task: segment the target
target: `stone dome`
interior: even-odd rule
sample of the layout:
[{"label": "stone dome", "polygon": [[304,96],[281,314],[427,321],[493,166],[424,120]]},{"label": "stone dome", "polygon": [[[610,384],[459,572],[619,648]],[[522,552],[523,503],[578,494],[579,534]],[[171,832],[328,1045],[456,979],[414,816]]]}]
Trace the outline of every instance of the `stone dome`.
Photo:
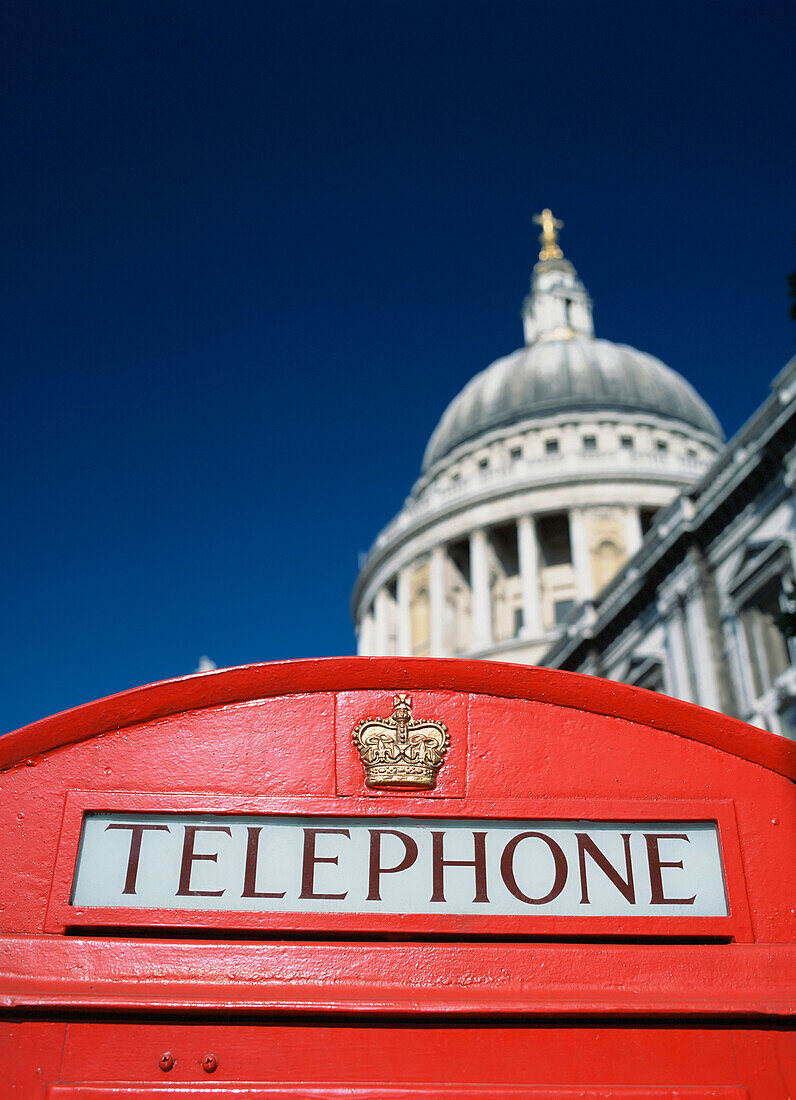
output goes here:
[{"label": "stone dome", "polygon": [[601,410],[655,415],[680,422],[723,441],[722,429],[711,409],[684,378],[653,356],[633,348],[583,334],[567,333],[563,339],[540,339],[496,361],[472,379],[446,409],[428,443],[423,462],[424,473],[459,447],[487,432],[543,417],[571,412],[597,412]]}]

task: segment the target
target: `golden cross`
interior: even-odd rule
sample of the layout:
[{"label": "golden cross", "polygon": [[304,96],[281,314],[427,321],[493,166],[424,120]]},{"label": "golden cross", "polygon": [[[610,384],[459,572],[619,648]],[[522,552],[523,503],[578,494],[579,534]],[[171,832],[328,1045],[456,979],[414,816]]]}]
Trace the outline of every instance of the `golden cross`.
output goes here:
[{"label": "golden cross", "polygon": [[539,238],[542,248],[539,254],[539,260],[561,259],[563,254],[558,244],[557,231],[563,228],[564,223],[554,217],[550,209],[546,207],[541,214],[534,215],[533,222],[543,227]]}]

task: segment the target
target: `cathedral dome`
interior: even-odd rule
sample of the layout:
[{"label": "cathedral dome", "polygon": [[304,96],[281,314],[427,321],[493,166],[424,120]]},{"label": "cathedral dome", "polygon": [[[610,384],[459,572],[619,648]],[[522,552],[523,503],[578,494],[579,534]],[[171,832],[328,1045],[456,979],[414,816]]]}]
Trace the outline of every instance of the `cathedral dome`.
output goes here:
[{"label": "cathedral dome", "polygon": [[710,408],[685,379],[653,356],[633,348],[569,329],[560,337],[557,329],[494,363],[472,379],[446,409],[427,446],[423,464],[424,473],[459,447],[487,432],[562,413],[608,410],[653,415],[678,421],[722,441],[722,429]]},{"label": "cathedral dome", "polygon": [[523,307],[524,347],[493,363],[466,385],[444,413],[427,446],[422,472],[400,511],[379,534],[361,564],[352,602],[360,653],[479,657],[540,663],[556,638],[568,629],[575,605],[587,606],[641,546],[656,514],[701,479],[722,448],[722,432],[716,417],[687,381],[652,355],[594,336],[591,300],[572,263],[563,256],[556,234],[563,224],[547,208],[533,219],[541,226],[541,248]]}]

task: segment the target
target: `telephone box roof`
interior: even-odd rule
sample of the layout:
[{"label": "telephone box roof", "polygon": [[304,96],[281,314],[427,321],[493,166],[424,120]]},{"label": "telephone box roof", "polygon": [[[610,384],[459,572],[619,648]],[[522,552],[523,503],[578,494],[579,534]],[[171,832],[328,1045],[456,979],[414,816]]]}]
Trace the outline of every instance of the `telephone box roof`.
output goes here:
[{"label": "telephone box roof", "polygon": [[783,738],[721,714],[653,692],[590,676],[530,666],[486,661],[427,658],[340,657],[253,664],[201,673],[142,686],[50,716],[0,738],[0,770],[14,767],[53,750],[106,733],[182,713],[277,696],[360,690],[411,691],[425,690],[480,694],[509,699],[530,699],[556,706],[625,720],[707,745],[796,780],[796,745]]}]

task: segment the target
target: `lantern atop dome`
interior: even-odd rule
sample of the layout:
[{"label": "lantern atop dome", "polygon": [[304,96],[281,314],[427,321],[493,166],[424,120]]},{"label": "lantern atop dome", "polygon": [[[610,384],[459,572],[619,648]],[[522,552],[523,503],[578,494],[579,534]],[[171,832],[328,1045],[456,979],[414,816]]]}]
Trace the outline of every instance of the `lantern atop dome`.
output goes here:
[{"label": "lantern atop dome", "polygon": [[592,307],[588,294],[573,265],[564,256],[558,242],[558,232],[565,224],[554,216],[547,207],[540,214],[534,215],[533,221],[541,227],[540,242],[542,247],[532,275],[530,292],[524,303],[522,311],[526,345],[530,346],[540,340],[567,340],[580,336],[593,337]]}]

